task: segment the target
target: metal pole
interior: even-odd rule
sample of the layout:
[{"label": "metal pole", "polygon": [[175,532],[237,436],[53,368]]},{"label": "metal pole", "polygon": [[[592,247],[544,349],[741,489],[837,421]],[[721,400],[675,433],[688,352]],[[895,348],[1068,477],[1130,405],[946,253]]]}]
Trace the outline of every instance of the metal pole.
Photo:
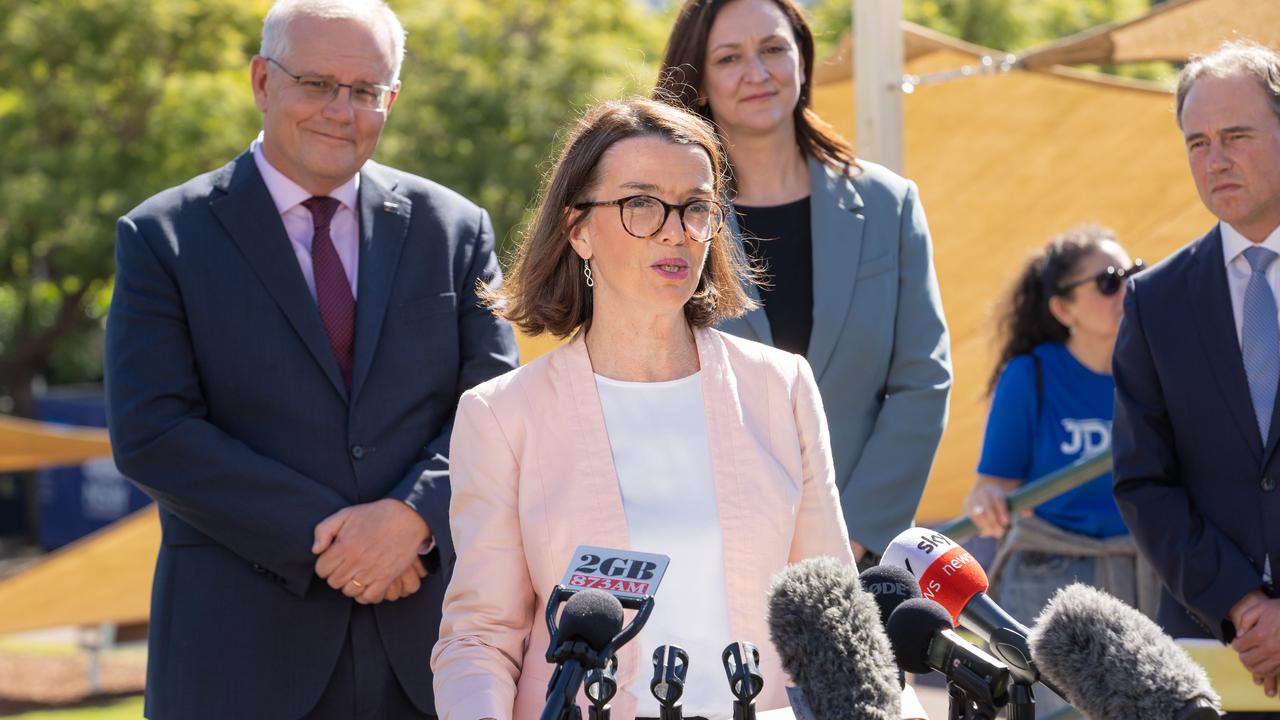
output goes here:
[{"label": "metal pole", "polygon": [[900,174],[903,169],[902,112],[903,48],[901,25],[903,15],[902,0],[852,0],[854,14],[856,141],[859,156],[881,164]]}]

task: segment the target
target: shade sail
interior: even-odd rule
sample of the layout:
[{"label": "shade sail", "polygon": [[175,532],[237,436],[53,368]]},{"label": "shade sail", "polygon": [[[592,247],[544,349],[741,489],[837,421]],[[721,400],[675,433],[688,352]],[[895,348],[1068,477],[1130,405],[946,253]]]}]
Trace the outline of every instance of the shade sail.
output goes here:
[{"label": "shade sail", "polygon": [[147,621],[152,575],[160,539],[158,516],[153,505],[50,554],[38,564],[0,583],[0,634],[71,625],[90,626],[108,622],[123,624]]},{"label": "shade sail", "polygon": [[0,416],[0,472],[11,472],[63,465],[78,464],[92,458],[109,456],[111,452],[106,430],[95,428],[72,427],[39,422],[6,416]]},{"label": "shade sail", "polygon": [[1194,55],[1207,53],[1227,39],[1248,39],[1273,47],[1280,47],[1280,3],[1273,0],[1169,0],[1136,19],[1092,29],[1028,52],[1019,59],[1025,69],[1044,69],[1054,65],[1097,64],[1116,64],[1153,61],[1181,62]]}]

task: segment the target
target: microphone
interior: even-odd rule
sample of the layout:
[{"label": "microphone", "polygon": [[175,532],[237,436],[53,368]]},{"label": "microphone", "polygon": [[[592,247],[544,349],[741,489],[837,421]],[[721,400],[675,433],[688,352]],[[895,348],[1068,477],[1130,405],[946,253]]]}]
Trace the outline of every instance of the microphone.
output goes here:
[{"label": "microphone", "polygon": [[[593,669],[604,669],[612,652],[613,641],[621,632],[623,624],[623,607],[616,597],[599,590],[585,590],[574,594],[565,602],[559,628],[551,627],[551,647],[548,653],[548,660],[558,664],[549,684],[547,702],[541,715],[541,720],[566,720],[571,717],[579,717],[575,697],[587,671]],[[561,593],[558,586],[548,608],[548,621],[553,624],[553,611]]]},{"label": "microphone", "polygon": [[683,693],[685,680],[688,668],[688,655],[680,646],[664,645],[656,648],[653,657],[654,673],[650,685],[651,692],[660,704],[660,720],[682,720],[682,707],[680,700]]},{"label": "microphone", "polygon": [[901,532],[890,544],[880,563],[901,566],[911,572],[918,582],[923,598],[938,602],[951,616],[953,625],[961,625],[987,641],[990,652],[1005,664],[1016,681],[1028,685],[1038,681],[1060,695],[1064,695],[1053,683],[1042,678],[1033,660],[1027,640],[1028,629],[1005,611],[986,594],[990,582],[980,564],[969,552],[946,536],[926,528],[914,527]]},{"label": "microphone", "polygon": [[768,615],[770,634],[783,666],[796,687],[787,689],[794,707],[805,707],[808,720],[898,720],[901,716],[901,689],[895,679],[897,669],[874,599],[862,589],[855,567],[828,557],[808,559],[787,567],[776,576],[770,593]]},{"label": "microphone", "polygon": [[588,720],[610,720],[611,711],[609,703],[616,693],[617,689],[616,677],[617,661],[616,656],[610,656],[608,664],[604,668],[594,669],[588,672],[585,677],[584,691],[592,706],[588,711]]},{"label": "microphone", "polygon": [[893,611],[888,624],[888,633],[896,660],[901,668],[912,673],[925,674],[935,669],[945,675],[951,689],[953,703],[959,700],[967,705],[964,717],[994,718],[997,710],[1008,703],[1009,669],[994,657],[966,641],[954,632],[949,613],[940,605],[923,597],[904,601]]},{"label": "microphone", "polygon": [[[668,556],[580,545],[575,550],[562,582],[550,592],[545,618],[550,639],[546,660],[558,665],[549,683],[546,705],[540,720],[575,720],[581,716],[574,697],[588,670],[606,670],[611,662],[616,666],[615,651],[638,634],[652,612],[655,595],[669,561]],[[637,611],[629,625],[622,629],[623,607]],[[561,629],[556,628],[556,608],[565,603]],[[591,698],[596,712],[607,710],[608,697],[599,705]],[[609,698],[616,692],[616,678],[600,681],[614,683]]]},{"label": "microphone", "polygon": [[756,646],[748,642],[734,642],[727,646],[722,653],[722,659],[731,691],[735,698],[734,705],[734,720],[756,720],[754,699],[763,688],[763,678],[759,668],[759,653]]},{"label": "microphone", "polygon": [[[887,628],[888,619],[893,611],[906,600],[920,597],[920,591],[914,577],[903,568],[890,565],[878,565],[869,568],[861,573],[859,577],[862,588],[870,594],[877,604],[882,627]],[[905,674],[899,666],[898,678],[900,688],[905,688]]]},{"label": "microphone", "polygon": [[1085,715],[1096,720],[1217,720],[1221,703],[1202,668],[1151,620],[1125,603],[1097,589],[1075,583],[1059,590],[1043,610],[1030,634],[1031,649],[1043,674],[1066,689],[1064,696]]}]

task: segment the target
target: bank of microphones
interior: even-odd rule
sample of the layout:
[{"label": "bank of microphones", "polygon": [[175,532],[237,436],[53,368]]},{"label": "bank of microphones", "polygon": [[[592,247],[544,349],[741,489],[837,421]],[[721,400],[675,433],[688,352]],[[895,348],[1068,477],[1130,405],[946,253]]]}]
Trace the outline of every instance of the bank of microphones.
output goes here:
[{"label": "bank of microphones", "polygon": [[[1092,720],[1207,720],[1220,717],[1220,703],[1203,670],[1143,614],[1101,591],[1080,584],[1058,591],[1031,629],[1023,626],[986,595],[987,575],[971,554],[942,534],[913,527],[893,540],[880,564],[859,575],[852,565],[829,558],[809,559],[789,566],[776,576],[768,598],[769,635],[788,678],[764,678],[758,648],[750,642],[731,642],[721,654],[734,720],[757,720],[755,700],[768,681],[784,684],[793,715],[800,720],[899,720],[905,675],[940,672],[946,679],[951,709],[949,716],[958,720],[1035,719],[1035,684],[1056,692]],[[609,720],[609,704],[618,690],[617,650],[637,635],[652,611],[656,591],[669,560],[666,556],[580,546],[562,583],[551,593],[546,616],[551,640],[546,659],[556,665],[541,720],[580,720],[575,695],[581,689],[589,701],[589,720]],[[657,703],[659,720],[684,720],[682,701],[691,658],[677,645],[662,645],[653,653],[650,692]],[[985,649],[956,632],[958,626],[979,637]],[[635,611],[626,623],[624,610]]]},{"label": "bank of microphones", "polygon": [[[988,579],[977,560],[947,536],[924,528],[909,528],[892,541],[880,564],[905,568],[917,582],[923,598],[904,602],[889,616],[889,635],[902,668],[912,673],[938,669],[947,676],[954,718],[991,718],[1003,707],[1011,720],[1035,717],[1033,685],[1038,683],[1057,693],[1092,720],[1206,720],[1219,717],[1220,702],[1203,671],[1170,638],[1140,612],[1101,591],[1080,584],[1058,591],[1031,630],[1014,619],[987,595]],[[986,653],[951,631],[957,624],[986,641]]]},{"label": "bank of microphones", "polygon": [[[547,700],[540,720],[581,720],[581,710],[575,700],[580,689],[589,701],[588,720],[610,720],[610,703],[618,691],[618,664],[616,651],[638,634],[653,611],[656,593],[670,559],[662,555],[587,546],[577,548],[563,580],[550,593],[545,616],[550,639],[546,659],[557,666],[548,685]],[[732,642],[724,649],[721,659],[727,681],[734,720],[756,720],[755,698],[764,687],[758,647],[749,642]],[[650,690],[659,707],[659,720],[683,720],[681,701],[690,657],[677,645],[662,645],[655,650]],[[625,610],[636,611],[630,622],[625,622]]]}]

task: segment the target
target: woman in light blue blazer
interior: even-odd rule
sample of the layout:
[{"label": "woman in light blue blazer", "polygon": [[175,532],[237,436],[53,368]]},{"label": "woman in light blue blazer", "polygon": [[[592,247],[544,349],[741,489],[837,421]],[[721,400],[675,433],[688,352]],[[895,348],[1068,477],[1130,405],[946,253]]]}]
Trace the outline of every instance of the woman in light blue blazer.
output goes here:
[{"label": "woman in light blue blazer", "polygon": [[813,35],[794,0],[686,0],[670,35],[656,96],[700,113],[716,123],[731,163],[738,241],[745,252],[766,267],[771,283],[750,290],[763,307],[720,326],[725,331],[805,355],[816,375],[828,419],[842,504],[854,554],[862,565],[873,564],[895,535],[912,524],[945,423],[952,378],[948,339],[926,222],[915,184],[874,163],[856,160],[852,146],[809,108],[814,54]]}]

